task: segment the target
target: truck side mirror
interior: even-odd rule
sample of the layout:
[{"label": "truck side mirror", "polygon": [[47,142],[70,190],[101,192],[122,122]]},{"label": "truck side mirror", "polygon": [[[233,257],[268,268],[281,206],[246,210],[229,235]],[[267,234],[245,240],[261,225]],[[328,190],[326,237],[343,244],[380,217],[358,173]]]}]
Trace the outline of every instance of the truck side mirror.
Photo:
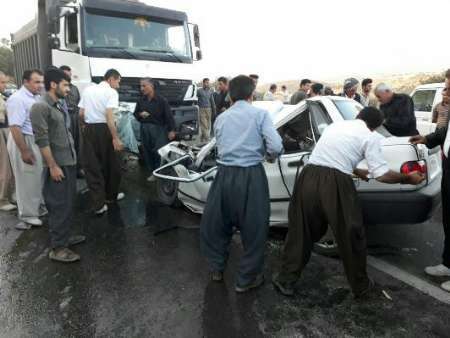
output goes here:
[{"label": "truck side mirror", "polygon": [[200,47],[200,35],[198,25],[195,24],[193,28],[194,32],[193,31],[194,35],[194,41],[195,47],[201,48]]},{"label": "truck side mirror", "polygon": [[60,47],[60,41],[58,37],[53,35],[50,35],[48,41],[49,41],[49,45],[50,49],[59,49]]},{"label": "truck side mirror", "polygon": [[196,52],[196,60],[198,61],[202,59],[202,52],[199,48]]}]

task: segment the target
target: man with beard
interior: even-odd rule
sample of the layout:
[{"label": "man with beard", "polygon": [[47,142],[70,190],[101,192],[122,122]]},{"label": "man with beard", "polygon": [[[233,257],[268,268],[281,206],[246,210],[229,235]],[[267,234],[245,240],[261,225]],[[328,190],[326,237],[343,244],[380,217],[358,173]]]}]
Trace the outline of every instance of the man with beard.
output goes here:
[{"label": "man with beard", "polygon": [[81,257],[68,248],[85,240],[84,236],[70,236],[70,230],[72,223],[73,205],[76,192],[76,168],[77,158],[73,140],[70,130],[70,117],[62,106],[61,99],[66,97],[70,89],[70,79],[63,71],[56,68],[49,68],[44,75],[44,81],[46,92],[40,101],[31,107],[30,116],[35,136],[35,141],[41,152],[44,164],[44,173],[43,178],[44,182],[43,191],[44,198],[49,214],[49,228],[51,247],[49,258],[56,261],[66,263],[78,261]]}]

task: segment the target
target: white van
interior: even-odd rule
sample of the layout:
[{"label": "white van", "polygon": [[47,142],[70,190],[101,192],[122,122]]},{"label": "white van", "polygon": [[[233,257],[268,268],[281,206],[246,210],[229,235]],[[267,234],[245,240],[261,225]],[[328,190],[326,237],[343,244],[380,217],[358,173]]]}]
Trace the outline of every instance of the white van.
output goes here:
[{"label": "white van", "polygon": [[417,120],[417,127],[420,133],[424,135],[434,131],[435,126],[432,122],[432,114],[434,107],[442,101],[442,91],[445,87],[445,83],[433,83],[431,84],[421,85],[415,88],[411,95],[414,103],[415,109],[415,113]]}]

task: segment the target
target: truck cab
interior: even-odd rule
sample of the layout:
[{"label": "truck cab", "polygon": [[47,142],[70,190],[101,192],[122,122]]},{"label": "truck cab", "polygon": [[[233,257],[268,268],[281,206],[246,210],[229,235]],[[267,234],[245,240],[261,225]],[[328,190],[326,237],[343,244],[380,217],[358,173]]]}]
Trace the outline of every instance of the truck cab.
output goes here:
[{"label": "truck cab", "polygon": [[132,113],[140,95],[139,80],[144,77],[151,77],[156,84],[158,93],[168,100],[174,115],[178,133],[180,137],[196,134],[198,112],[196,92],[196,86],[193,81],[194,62],[202,59],[198,26],[189,23],[186,13],[178,11],[149,6],[139,1],[123,0],[39,0],[37,18],[18,32],[12,35],[14,55],[18,61],[16,71],[18,78],[26,68],[37,67],[43,69],[50,65],[58,66],[68,65],[72,68],[73,82],[82,91],[89,85],[100,82],[107,69],[115,68],[123,75],[119,92],[122,113]]}]

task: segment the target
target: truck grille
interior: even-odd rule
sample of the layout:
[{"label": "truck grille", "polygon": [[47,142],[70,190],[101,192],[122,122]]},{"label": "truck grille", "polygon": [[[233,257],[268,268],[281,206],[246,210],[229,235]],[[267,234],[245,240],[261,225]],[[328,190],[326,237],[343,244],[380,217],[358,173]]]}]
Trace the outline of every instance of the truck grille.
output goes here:
[{"label": "truck grille", "polygon": [[[168,79],[161,79],[153,78],[153,80],[156,84],[156,89],[159,94],[167,99],[171,107],[182,105],[187,89],[193,82],[188,80]],[[131,78],[122,78],[121,81],[119,91],[119,100],[125,102],[136,102],[141,95],[140,90],[140,78]],[[101,77],[94,77],[93,80],[96,84],[103,80]]]}]

